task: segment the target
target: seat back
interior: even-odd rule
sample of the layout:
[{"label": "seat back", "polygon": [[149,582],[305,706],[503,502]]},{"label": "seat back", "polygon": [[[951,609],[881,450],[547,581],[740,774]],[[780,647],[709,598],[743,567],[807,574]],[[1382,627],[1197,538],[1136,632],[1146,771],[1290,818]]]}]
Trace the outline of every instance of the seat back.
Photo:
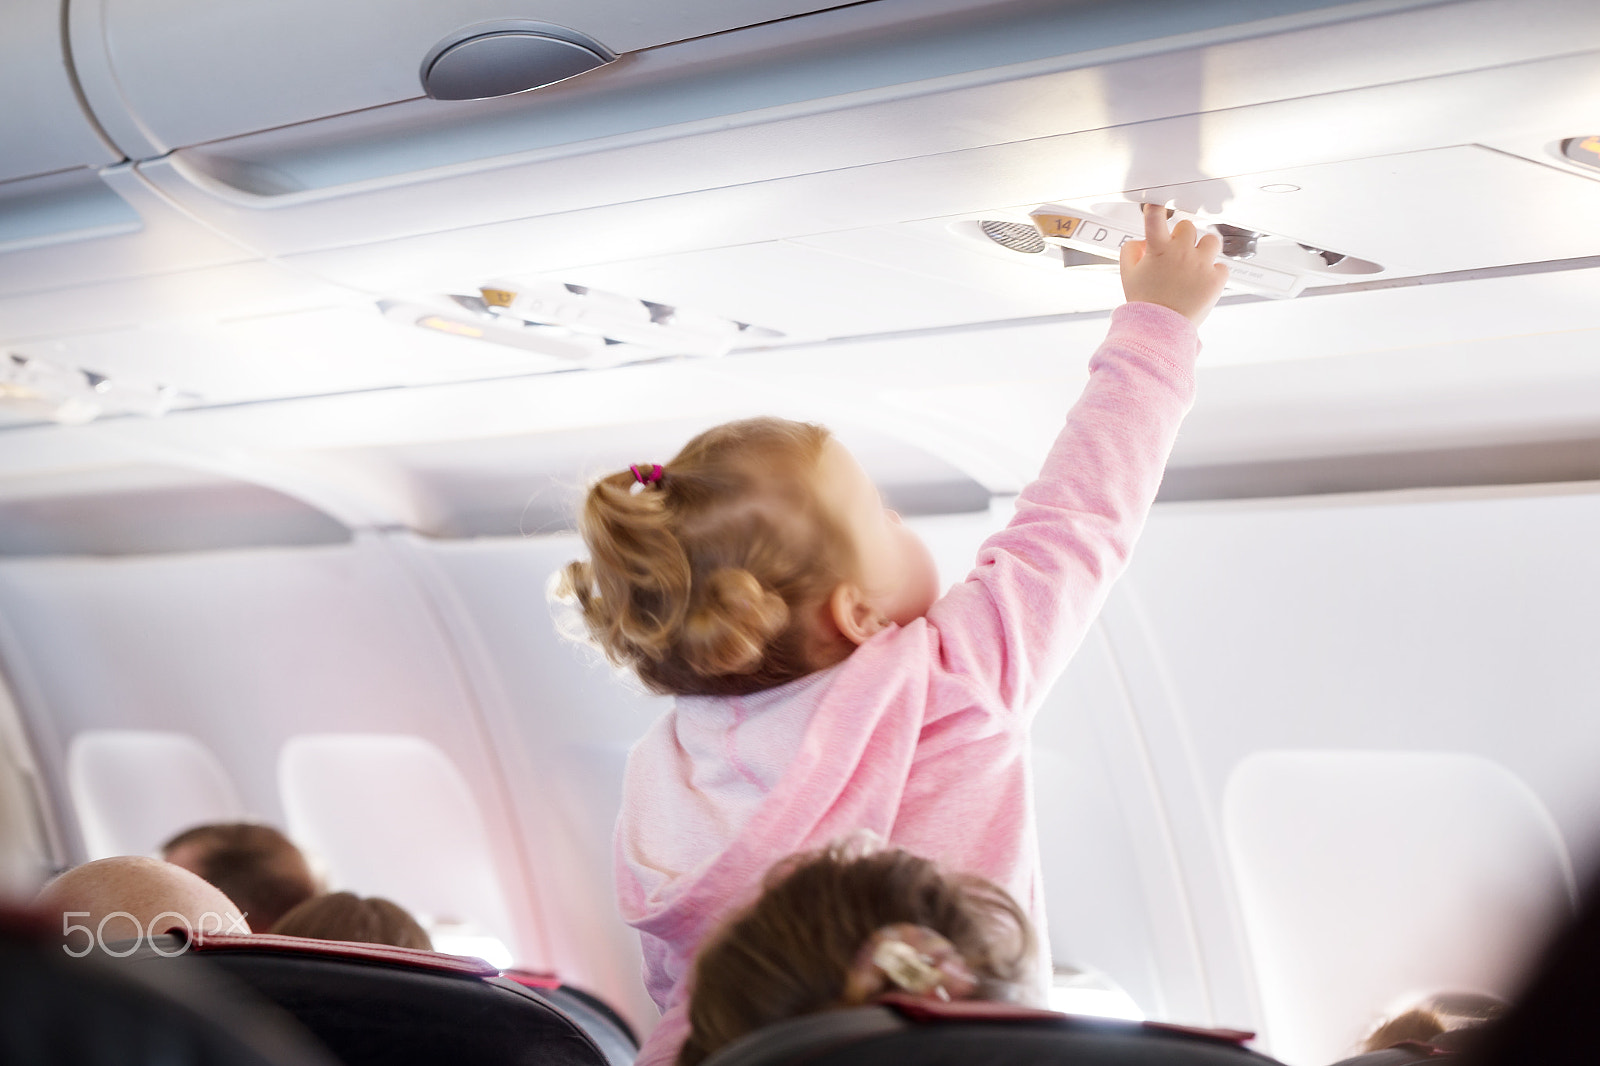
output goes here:
[{"label": "seat back", "polygon": [[294,1017],[348,1066],[422,1066],[446,1062],[468,1066],[627,1066],[637,1048],[597,1011],[577,1011],[562,1006],[555,997],[499,976],[497,969],[479,960],[401,948],[268,935],[183,937],[176,934],[148,939],[128,958],[131,965],[165,966],[163,955],[194,954]]},{"label": "seat back", "polygon": [[174,958],[161,967],[135,970],[99,953],[75,957],[64,951],[62,936],[43,916],[0,907],[0,1064],[46,1063],[79,1066],[337,1066],[336,1062],[289,1018],[239,988],[230,988],[198,958]]},{"label": "seat back", "polygon": [[877,1006],[812,1014],[775,1025],[735,1042],[710,1057],[704,1066],[876,1066],[886,1063],[911,1066],[1041,1066],[1054,1063],[1089,1066],[1276,1066],[1276,1061],[1242,1046],[1254,1034],[1074,1016],[1007,1005],[971,1001],[945,1004],[888,996]]}]

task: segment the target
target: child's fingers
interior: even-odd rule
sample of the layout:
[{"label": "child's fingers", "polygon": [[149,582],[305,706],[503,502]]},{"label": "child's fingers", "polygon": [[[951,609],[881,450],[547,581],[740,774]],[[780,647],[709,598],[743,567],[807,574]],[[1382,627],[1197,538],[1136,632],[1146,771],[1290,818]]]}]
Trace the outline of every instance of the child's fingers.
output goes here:
[{"label": "child's fingers", "polygon": [[1197,237],[1197,229],[1189,219],[1183,219],[1174,226],[1171,233],[1171,242],[1182,248],[1195,248]]},{"label": "child's fingers", "polygon": [[1145,243],[1150,250],[1159,251],[1164,248],[1170,238],[1166,225],[1166,213],[1163,205],[1146,203],[1142,208],[1145,236]]},{"label": "child's fingers", "polygon": [[1208,232],[1200,238],[1197,249],[1208,261],[1214,260],[1220,255],[1222,242],[1217,234]]},{"label": "child's fingers", "polygon": [[1137,264],[1144,256],[1146,249],[1146,242],[1142,240],[1132,240],[1122,243],[1119,252],[1120,269],[1125,272]]}]

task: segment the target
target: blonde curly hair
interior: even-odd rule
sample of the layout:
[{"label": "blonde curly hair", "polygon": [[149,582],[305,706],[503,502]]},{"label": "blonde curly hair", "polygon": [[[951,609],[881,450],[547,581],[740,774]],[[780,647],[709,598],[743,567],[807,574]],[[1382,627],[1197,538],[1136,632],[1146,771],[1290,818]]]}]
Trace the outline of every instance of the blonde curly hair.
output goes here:
[{"label": "blonde curly hair", "polygon": [[775,418],[760,418],[726,423],[697,435],[666,465],[660,479],[641,484],[630,468],[598,479],[588,490],[577,524],[591,558],[570,563],[559,574],[553,594],[577,606],[590,638],[614,664],[634,670],[646,686],[659,693],[681,695],[736,695],[762,690],[801,677],[817,668],[820,612],[833,588],[852,573],[854,559],[848,536],[818,498],[813,477],[830,433],[821,426]]}]

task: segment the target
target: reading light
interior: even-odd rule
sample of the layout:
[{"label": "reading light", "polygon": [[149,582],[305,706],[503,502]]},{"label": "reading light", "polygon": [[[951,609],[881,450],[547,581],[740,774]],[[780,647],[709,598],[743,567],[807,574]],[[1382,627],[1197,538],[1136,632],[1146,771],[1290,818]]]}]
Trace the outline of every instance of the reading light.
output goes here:
[{"label": "reading light", "polygon": [[1583,137],[1575,137],[1564,140],[1560,146],[1562,156],[1567,160],[1590,169],[1600,170],[1600,135],[1590,135]]},{"label": "reading light", "polygon": [[490,313],[532,325],[561,326],[579,333],[650,349],[659,354],[711,357],[726,354],[746,327],[738,322],[659,303],[651,303],[623,295],[578,285],[540,279],[526,281],[494,280],[479,291]]},{"label": "reading light", "polygon": [[0,361],[0,405],[22,415],[37,417],[68,425],[84,424],[104,414],[131,414],[156,417],[166,413],[180,396],[178,390],[165,386],[148,387],[121,382],[96,372],[62,366],[34,357],[12,353]]},{"label": "reading light", "polygon": [[456,298],[450,301],[450,310],[442,299],[437,304],[392,300],[379,301],[378,308],[385,318],[403,325],[470,340],[486,341],[570,362],[593,362],[605,346],[599,338],[578,338],[562,330],[528,329],[520,322],[502,319],[485,311],[475,311],[462,300],[476,298]]},{"label": "reading light", "polygon": [[[1276,298],[1296,296],[1313,276],[1367,274],[1381,273],[1381,265],[1358,257],[1302,243],[1284,236],[1190,216],[1196,226],[1216,233],[1222,240],[1221,252],[1229,272],[1229,287]],[[1143,238],[1143,223],[1135,213],[1141,209],[1135,203],[1117,202],[1096,205],[1093,211],[1066,205],[1044,205],[1033,210],[1029,215],[1047,242],[1114,260],[1118,258],[1122,243]]]},{"label": "reading light", "polygon": [[503,279],[488,283],[475,294],[454,294],[424,302],[380,300],[379,309],[390,320],[444,334],[515,347],[565,360],[602,366],[672,356],[710,357],[724,355],[740,340],[752,345],[783,336],[779,332],[669,304],[643,300],[608,291],[542,279],[527,280]]},{"label": "reading light", "polygon": [[483,328],[443,317],[439,315],[426,315],[417,319],[415,324],[420,327],[454,335],[475,339],[481,339],[486,335]]}]

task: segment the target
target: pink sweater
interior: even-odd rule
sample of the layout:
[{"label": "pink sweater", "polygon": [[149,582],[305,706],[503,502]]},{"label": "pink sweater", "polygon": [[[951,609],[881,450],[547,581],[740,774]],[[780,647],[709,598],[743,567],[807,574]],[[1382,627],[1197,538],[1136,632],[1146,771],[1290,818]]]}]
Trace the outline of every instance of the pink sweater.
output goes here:
[{"label": "pink sweater", "polygon": [[769,866],[791,853],[818,848],[862,828],[955,870],[975,872],[1010,890],[1037,925],[1045,974],[1049,963],[1026,746],[1032,712],[1075,650],[1129,556],[1157,490],[1179,423],[1191,403],[1198,342],[1193,324],[1168,308],[1142,303],[1119,307],[1091,364],[1090,378],[1037,478],[1021,493],[1011,524],[984,542],[972,573],[934,604],[923,619],[877,634],[837,666],[744,698],[682,697],[630,751],[614,848],[620,913],[641,933],[646,985],[664,1017],[641,1051],[639,1064],[671,1063],[687,1033],[685,980],[698,945],[731,911],[753,899]]}]

